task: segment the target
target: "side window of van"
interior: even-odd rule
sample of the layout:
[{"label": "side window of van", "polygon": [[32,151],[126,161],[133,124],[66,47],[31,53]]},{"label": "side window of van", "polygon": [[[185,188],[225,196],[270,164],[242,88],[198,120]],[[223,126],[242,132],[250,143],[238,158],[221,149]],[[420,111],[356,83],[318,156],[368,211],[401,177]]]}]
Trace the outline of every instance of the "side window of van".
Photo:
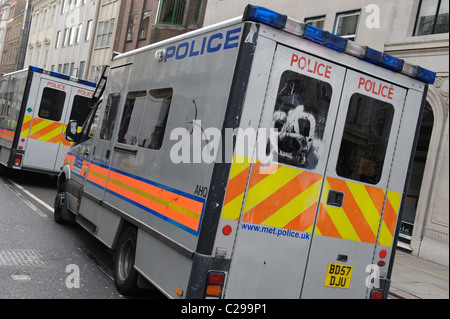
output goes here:
[{"label": "side window of van", "polygon": [[125,105],[119,132],[118,141],[120,143],[130,145],[136,145],[140,127],[143,117],[147,94],[146,91],[129,92],[125,101]]},{"label": "side window of van", "polygon": [[146,105],[144,113],[142,126],[139,133],[138,140],[138,146],[151,149],[158,150],[160,149],[162,145],[166,127],[168,116],[173,94],[173,88],[164,88],[162,89],[150,90],[148,94]]},{"label": "side window of van", "polygon": [[387,147],[391,130],[394,113],[394,108],[391,104],[359,94],[354,94],[351,98],[340,149],[336,171],[339,176],[366,183],[372,184],[376,184],[380,181],[384,164]]},{"label": "side window of van", "polygon": [[11,93],[2,93],[4,94],[0,94],[0,116],[3,117],[6,115],[8,115],[7,112],[7,111],[9,108],[9,94]]},{"label": "side window of van", "polygon": [[81,130],[80,135],[80,139],[79,143],[83,142],[93,137],[99,125],[99,119],[102,108],[100,107],[101,101],[100,101],[94,106],[95,112],[92,110],[91,112],[88,116]]},{"label": "side window of van", "polygon": [[41,103],[39,109],[39,117],[45,119],[56,121],[60,121],[63,111],[66,94],[64,91],[61,91],[50,88],[44,88]]},{"label": "side window of van", "polygon": [[120,100],[120,93],[113,93],[108,96],[106,100],[105,111],[101,127],[100,134],[100,139],[108,141],[111,140],[115,126]]}]

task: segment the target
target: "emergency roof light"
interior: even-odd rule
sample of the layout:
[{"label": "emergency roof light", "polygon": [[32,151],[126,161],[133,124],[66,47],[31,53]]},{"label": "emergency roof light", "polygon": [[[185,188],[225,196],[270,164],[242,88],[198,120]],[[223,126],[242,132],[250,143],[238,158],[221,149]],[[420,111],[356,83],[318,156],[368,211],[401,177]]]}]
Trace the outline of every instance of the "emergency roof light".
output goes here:
[{"label": "emergency roof light", "polygon": [[437,75],[429,70],[413,65],[407,63],[403,60],[373,49],[366,46],[360,45],[352,41],[299,21],[292,19],[287,16],[260,6],[248,5],[245,10],[243,17],[243,21],[251,21],[265,24],[319,44],[336,51],[342,52],[359,58],[365,61],[419,80],[428,84],[433,84]]},{"label": "emergency roof light", "polygon": [[45,74],[62,79],[68,80],[93,87],[96,87],[96,83],[89,81],[81,79],[60,73],[52,71],[46,70],[33,66],[29,66],[29,70],[35,72]]}]

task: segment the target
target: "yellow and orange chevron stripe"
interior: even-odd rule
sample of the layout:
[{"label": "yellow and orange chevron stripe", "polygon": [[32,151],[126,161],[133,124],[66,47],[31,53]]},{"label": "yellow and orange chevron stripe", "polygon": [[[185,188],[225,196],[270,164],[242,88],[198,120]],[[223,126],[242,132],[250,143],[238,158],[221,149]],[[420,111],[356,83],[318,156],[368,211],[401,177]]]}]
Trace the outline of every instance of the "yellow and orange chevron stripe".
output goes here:
[{"label": "yellow and orange chevron stripe", "polygon": [[69,146],[72,144],[63,138],[63,134],[66,128],[65,124],[56,122],[29,116],[25,116],[22,126],[21,137],[25,137],[31,139],[58,144]]},{"label": "yellow and orange chevron stripe", "polygon": [[[325,236],[370,243],[374,243],[378,240],[379,245],[391,246],[395,229],[400,202],[401,194],[389,192],[387,198],[385,190],[356,183],[328,177],[324,181],[322,175],[287,166],[280,165],[270,174],[261,173],[261,163],[250,163],[248,158],[236,156],[232,165],[221,218],[232,220],[237,220],[241,218],[243,222],[294,230]],[[326,205],[328,193],[331,189],[344,193],[344,205],[339,208]],[[317,210],[318,216],[315,229],[313,229]],[[319,204],[319,197],[323,186],[323,195]],[[381,216],[383,216],[380,233],[379,229]]]},{"label": "yellow and orange chevron stripe", "polygon": [[[327,196],[324,195],[322,201],[319,211],[315,233],[320,235],[370,243],[375,243],[378,236],[378,244],[385,246],[391,246],[395,230],[400,203],[401,194],[393,192],[389,192],[387,198],[385,190],[349,181],[345,181],[340,179],[327,177],[324,187],[324,194],[327,194],[331,189],[345,193],[343,205],[341,208],[326,205]],[[380,232],[379,233],[380,220],[383,215]]]},{"label": "yellow and orange chevron stripe", "polygon": [[278,166],[272,174],[261,173],[261,163],[257,162],[251,167],[248,158],[236,157],[232,166],[222,213],[222,218],[233,220],[239,220],[248,177],[251,169],[251,173],[241,221],[250,223],[308,232],[312,232],[322,181],[321,175],[286,166]]}]

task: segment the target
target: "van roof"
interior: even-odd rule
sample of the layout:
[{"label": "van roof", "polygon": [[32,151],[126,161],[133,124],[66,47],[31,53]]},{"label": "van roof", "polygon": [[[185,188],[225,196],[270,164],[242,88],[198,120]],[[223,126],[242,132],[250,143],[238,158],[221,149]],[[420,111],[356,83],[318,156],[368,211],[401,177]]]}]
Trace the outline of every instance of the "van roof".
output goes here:
[{"label": "van roof", "polygon": [[95,88],[96,87],[96,83],[82,79],[75,77],[56,72],[47,70],[33,66],[29,66],[29,70],[35,72],[44,74],[48,75],[62,79],[75,82],[81,84],[93,87]]}]

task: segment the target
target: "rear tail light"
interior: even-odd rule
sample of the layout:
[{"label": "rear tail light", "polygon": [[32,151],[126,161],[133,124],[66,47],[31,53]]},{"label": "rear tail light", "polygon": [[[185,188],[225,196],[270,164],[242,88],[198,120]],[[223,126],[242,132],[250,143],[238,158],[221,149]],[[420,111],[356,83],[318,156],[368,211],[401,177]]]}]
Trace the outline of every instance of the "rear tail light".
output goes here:
[{"label": "rear tail light", "polygon": [[370,299],[384,299],[384,292],[381,290],[377,289],[373,289],[371,292],[370,297]]},{"label": "rear tail light", "polygon": [[[386,250],[384,249],[382,249],[379,253],[379,257],[382,259],[386,258],[388,254]],[[377,262],[377,265],[380,267],[384,267],[386,264],[386,262],[382,260],[381,260]]]},{"label": "rear tail light", "polygon": [[22,155],[16,155],[14,161],[13,166],[16,167],[21,167],[22,157]]},{"label": "rear tail light", "polygon": [[225,274],[221,272],[211,272],[208,274],[207,285],[205,295],[206,298],[220,298],[222,294],[222,291],[225,279]]}]

